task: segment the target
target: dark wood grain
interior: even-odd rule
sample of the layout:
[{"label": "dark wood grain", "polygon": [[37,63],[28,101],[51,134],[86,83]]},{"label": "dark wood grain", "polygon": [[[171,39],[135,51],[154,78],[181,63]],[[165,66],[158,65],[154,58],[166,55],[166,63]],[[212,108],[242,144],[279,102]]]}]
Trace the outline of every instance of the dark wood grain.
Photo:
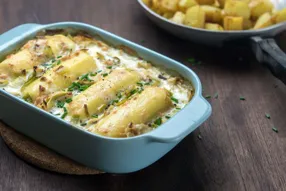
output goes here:
[{"label": "dark wood grain", "polygon": [[[4,143],[0,139],[0,190],[25,190],[29,191],[46,190],[139,190],[206,190],[233,191],[248,190],[286,190],[286,115],[286,87],[272,76],[269,71],[256,62],[247,47],[234,45],[221,49],[205,47],[181,40],[168,34],[157,27],[148,20],[140,9],[135,0],[118,1],[114,0],[80,0],[0,0],[0,32],[4,32],[17,25],[30,22],[45,23],[60,21],[79,21],[95,25],[175,59],[191,67],[200,77],[204,87],[204,94],[214,95],[217,91],[219,99],[210,99],[213,109],[213,115],[200,128],[186,138],[174,149],[159,161],[142,171],[126,175],[74,176],[59,175],[38,169],[25,163],[8,150]],[[191,57],[201,60],[203,64],[195,67],[185,61]],[[281,46],[286,47],[284,33],[279,39]],[[280,133],[272,132],[272,126],[276,126]],[[264,117],[266,112],[271,114],[271,120]],[[247,100],[241,101],[238,96],[244,96]],[[202,139],[197,138],[198,133],[201,133]]]}]

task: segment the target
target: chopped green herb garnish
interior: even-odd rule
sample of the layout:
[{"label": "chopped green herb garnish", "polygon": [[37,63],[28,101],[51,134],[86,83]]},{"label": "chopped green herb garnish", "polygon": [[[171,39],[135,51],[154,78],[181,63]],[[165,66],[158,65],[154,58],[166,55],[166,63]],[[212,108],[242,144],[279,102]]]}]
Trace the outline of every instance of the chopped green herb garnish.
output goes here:
[{"label": "chopped green herb garnish", "polygon": [[53,115],[58,115],[56,116],[60,115],[60,113],[57,113]]},{"label": "chopped green herb garnish", "polygon": [[178,99],[177,99],[173,97],[171,97],[171,100],[175,102],[175,103],[179,103]]},{"label": "chopped green herb garnish", "polygon": [[274,127],[273,126],[272,130],[277,133],[278,133],[278,129]]},{"label": "chopped green herb garnish", "polygon": [[142,87],[143,85],[143,83],[139,82],[137,82],[137,86],[138,85]]},{"label": "chopped green herb garnish", "polygon": [[58,60],[56,64],[57,65],[59,65],[61,62],[61,60]]},{"label": "chopped green herb garnish", "polygon": [[154,124],[158,125],[158,126],[162,124],[162,118],[159,118],[155,120],[154,123]]},{"label": "chopped green herb garnish", "polygon": [[211,98],[211,95],[206,95],[205,98],[207,99]]},{"label": "chopped green herb garnish", "polygon": [[50,61],[53,63],[56,61],[54,58]]},{"label": "chopped green herb garnish", "polygon": [[194,58],[191,58],[187,59],[188,62],[193,63],[196,61]]},{"label": "chopped green herb garnish", "polygon": [[111,104],[118,103],[118,100],[112,100],[110,104],[113,105]]},{"label": "chopped green herb garnish", "polygon": [[201,141],[202,137],[199,133],[197,137],[199,138],[197,139],[200,139]]},{"label": "chopped green herb garnish", "polygon": [[240,100],[244,100],[242,101],[247,100],[242,96],[240,96]]},{"label": "chopped green herb garnish", "polygon": [[266,113],[265,116],[266,118],[270,119],[271,118],[270,114]]},{"label": "chopped green herb garnish", "polygon": [[64,107],[63,106],[64,111],[63,115],[61,117],[63,120],[67,115],[68,113],[66,108]]},{"label": "chopped green herb garnish", "polygon": [[57,107],[59,108],[63,108],[65,103],[66,102],[61,101],[57,101],[56,104]]},{"label": "chopped green herb garnish", "polygon": [[89,77],[89,73],[83,75],[78,79],[83,80],[92,81]]},{"label": "chopped green herb garnish", "polygon": [[90,85],[83,85],[77,82],[73,82],[72,84],[68,89],[68,91],[72,91],[76,90],[83,91],[87,89]]},{"label": "chopped green herb garnish", "polygon": [[62,57],[63,56],[57,56],[58,59]]},{"label": "chopped green herb garnish", "polygon": [[165,116],[165,118],[170,119],[172,117],[168,116]]},{"label": "chopped green herb garnish", "polygon": [[218,93],[215,93],[214,98],[217,99],[218,97]]},{"label": "chopped green herb garnish", "polygon": [[90,76],[96,76],[98,74],[96,73],[90,73]]},{"label": "chopped green herb garnish", "polygon": [[117,93],[116,95],[120,100],[122,97],[121,93]]},{"label": "chopped green herb garnish", "polygon": [[176,108],[177,110],[181,110],[181,108],[177,107]]},{"label": "chopped green herb garnish", "polygon": [[89,85],[81,85],[79,89],[80,91],[84,91],[85,90],[89,87],[91,86]]},{"label": "chopped green herb garnish", "polygon": [[130,93],[130,96],[134,94],[138,91],[137,89],[133,89]]},{"label": "chopped green herb garnish", "polygon": [[86,124],[88,123],[82,123],[79,125],[84,126],[88,125]]},{"label": "chopped green herb garnish", "polygon": [[97,70],[97,73],[101,73],[102,71],[103,70],[99,70],[98,72]]},{"label": "chopped green herb garnish", "polygon": [[67,103],[68,103],[72,102],[72,98],[69,98],[64,101]]},{"label": "chopped green herb garnish", "polygon": [[97,114],[93,114],[92,117],[94,118],[98,118],[98,115]]},{"label": "chopped green herb garnish", "polygon": [[144,89],[142,88],[138,90],[139,95]]},{"label": "chopped green herb garnish", "polygon": [[107,73],[103,73],[102,76],[105,77],[109,74]]},{"label": "chopped green herb garnish", "polygon": [[112,66],[108,66],[105,68],[109,69],[112,69]]}]

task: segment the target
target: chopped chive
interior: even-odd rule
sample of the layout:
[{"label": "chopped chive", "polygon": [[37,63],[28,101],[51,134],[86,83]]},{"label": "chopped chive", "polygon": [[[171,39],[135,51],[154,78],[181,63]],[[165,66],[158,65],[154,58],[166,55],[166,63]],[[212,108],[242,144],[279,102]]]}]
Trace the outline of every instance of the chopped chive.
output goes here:
[{"label": "chopped chive", "polygon": [[217,99],[218,97],[218,93],[215,93],[214,98]]},{"label": "chopped chive", "polygon": [[170,119],[172,117],[168,116],[165,116],[165,118]]},{"label": "chopped chive", "polygon": [[84,126],[88,125],[86,124],[88,123],[82,123],[79,125]]},{"label": "chopped chive", "polygon": [[98,115],[97,114],[93,114],[92,117],[94,118],[98,118]]},{"label": "chopped chive", "polygon": [[97,70],[97,73],[101,73],[102,71],[103,70],[99,70],[98,72]]},{"label": "chopped chive", "polygon": [[117,93],[116,97],[117,96],[120,100],[122,97],[121,93]]},{"label": "chopped chive", "polygon": [[64,111],[63,115],[61,117],[63,120],[67,115],[68,113],[66,108],[64,107],[63,106]]},{"label": "chopped chive", "polygon": [[60,113],[57,113],[53,115],[58,115],[56,116],[60,115]]},{"label": "chopped chive", "polygon": [[245,99],[246,101],[245,97],[241,96],[240,95],[240,100],[244,101]]},{"label": "chopped chive", "polygon": [[57,107],[59,108],[63,108],[65,103],[66,102],[61,101],[57,101],[56,104]]},{"label": "chopped chive", "polygon": [[83,75],[78,79],[83,80],[91,81],[93,80],[89,79],[89,73]]},{"label": "chopped chive", "polygon": [[52,59],[51,62],[53,63],[57,60],[54,59]]},{"label": "chopped chive", "polygon": [[118,103],[118,100],[112,100],[110,104],[113,105],[111,104]]},{"label": "chopped chive", "polygon": [[143,83],[139,82],[137,82],[137,86],[138,85],[142,87],[143,85]]},{"label": "chopped chive", "polygon": [[138,91],[137,89],[133,89],[130,93],[130,96],[134,94]]},{"label": "chopped chive", "polygon": [[64,101],[67,103],[68,103],[72,102],[72,98],[69,98]]},{"label": "chopped chive", "polygon": [[193,63],[196,61],[194,58],[191,58],[187,59],[188,62]]},{"label": "chopped chive", "polygon": [[58,59],[62,57],[63,56],[57,56]]},{"label": "chopped chive", "polygon": [[79,89],[80,91],[84,91],[85,90],[89,87],[91,86],[89,85],[81,85]]},{"label": "chopped chive", "polygon": [[141,40],[141,43],[145,43],[146,41],[145,40]]},{"label": "chopped chive", "polygon": [[272,130],[277,133],[278,133],[278,129],[274,127],[273,126]]},{"label": "chopped chive", "polygon": [[171,100],[175,102],[175,103],[179,103],[178,99],[177,99],[173,97],[171,97]]},{"label": "chopped chive", "polygon": [[202,137],[199,133],[197,137],[199,138],[197,139],[200,139],[201,141]]},{"label": "chopped chive", "polygon": [[138,90],[139,95],[144,89],[142,88]]},{"label": "chopped chive", "polygon": [[96,73],[90,73],[90,76],[96,76],[98,74]]},{"label": "chopped chive", "polygon": [[56,64],[57,65],[59,65],[61,62],[61,60],[58,60]]},{"label": "chopped chive", "polygon": [[211,95],[206,95],[205,98],[207,99],[211,98]]},{"label": "chopped chive", "polygon": [[112,66],[108,66],[105,68],[109,69],[112,69]]},{"label": "chopped chive", "polygon": [[266,113],[265,116],[266,118],[270,119],[271,118],[270,114]]},{"label": "chopped chive", "polygon": [[105,77],[109,74],[107,73],[102,74],[103,77]]},{"label": "chopped chive", "polygon": [[177,107],[176,108],[177,110],[181,110],[181,108]]},{"label": "chopped chive", "polygon": [[158,125],[158,126],[162,124],[162,118],[159,118],[155,120],[154,123],[154,124]]}]

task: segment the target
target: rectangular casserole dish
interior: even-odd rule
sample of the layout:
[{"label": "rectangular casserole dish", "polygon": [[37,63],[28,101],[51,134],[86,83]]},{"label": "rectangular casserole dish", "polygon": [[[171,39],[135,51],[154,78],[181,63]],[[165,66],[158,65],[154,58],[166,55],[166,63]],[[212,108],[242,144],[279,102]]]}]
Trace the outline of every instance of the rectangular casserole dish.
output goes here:
[{"label": "rectangular casserole dish", "polygon": [[187,67],[171,59],[105,31],[90,25],[82,23],[70,22],[62,22],[47,25],[31,24],[24,24],[10,30],[0,36],[0,56],[3,57],[24,42],[32,38],[40,31],[48,29],[63,29],[70,28],[87,32],[92,35],[98,35],[105,41],[115,46],[120,45],[126,46],[137,52],[140,57],[151,62],[156,66],[163,66],[168,69],[176,71],[187,80],[191,82],[195,90],[195,93],[189,104],[164,124],[152,131],[135,137],[125,138],[111,138],[98,135],[82,130],[71,125],[67,122],[56,117],[49,113],[44,111],[29,103],[0,89],[0,119],[18,131],[59,153],[89,167],[111,173],[127,173],[137,171],[150,165],[162,157],[173,148],[185,137],[193,131],[209,117],[211,113],[211,106],[202,96],[202,87],[198,76],[191,70]]}]

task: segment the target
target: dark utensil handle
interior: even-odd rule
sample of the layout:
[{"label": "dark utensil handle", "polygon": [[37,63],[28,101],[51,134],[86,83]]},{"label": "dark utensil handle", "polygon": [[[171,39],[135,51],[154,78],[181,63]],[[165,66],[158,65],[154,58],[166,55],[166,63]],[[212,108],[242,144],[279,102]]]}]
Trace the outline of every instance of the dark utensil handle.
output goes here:
[{"label": "dark utensil handle", "polygon": [[268,67],[274,76],[281,80],[285,85],[286,83],[286,55],[279,47],[274,39],[270,38],[262,39],[264,38],[258,37],[253,37],[251,38],[252,42],[252,50],[253,50],[258,61],[262,63]]}]

